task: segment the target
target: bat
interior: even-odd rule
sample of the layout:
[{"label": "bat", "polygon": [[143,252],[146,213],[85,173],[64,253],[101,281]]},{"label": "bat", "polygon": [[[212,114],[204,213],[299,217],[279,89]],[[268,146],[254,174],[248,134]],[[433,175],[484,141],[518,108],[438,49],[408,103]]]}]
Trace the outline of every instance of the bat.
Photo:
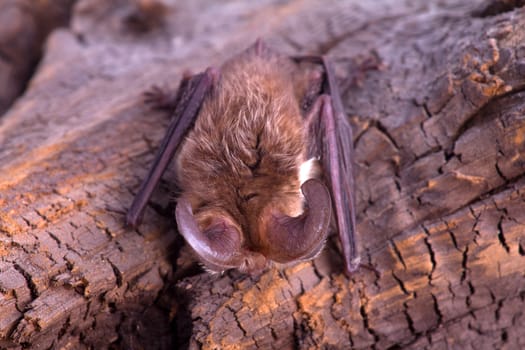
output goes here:
[{"label": "bat", "polygon": [[352,130],[344,111],[333,67],[328,58],[321,56],[287,57],[271,49],[260,39],[255,44],[225,62],[220,68],[209,68],[201,74],[183,77],[176,94],[157,89],[149,93],[148,100],[173,111],[172,119],[150,171],[141,186],[126,216],[127,225],[138,226],[151,194],[169,163],[174,160],[177,186],[181,190],[174,210],[178,229],[205,268],[213,272],[235,269],[248,274],[260,273],[272,263],[286,264],[313,259],[322,249],[331,228],[335,227],[339,235],[347,274],[360,266],[357,252],[354,190]]}]

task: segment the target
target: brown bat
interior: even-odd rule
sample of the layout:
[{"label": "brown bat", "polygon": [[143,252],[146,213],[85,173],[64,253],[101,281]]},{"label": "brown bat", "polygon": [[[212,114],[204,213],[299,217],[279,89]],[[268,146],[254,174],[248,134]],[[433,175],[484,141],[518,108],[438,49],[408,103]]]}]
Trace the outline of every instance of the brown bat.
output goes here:
[{"label": "brown bat", "polygon": [[177,200],[175,215],[179,231],[208,270],[221,271],[234,268],[247,273],[259,273],[272,262],[283,264],[313,259],[322,249],[332,222],[336,223],[348,272],[355,270],[358,265],[355,236],[356,231],[351,128],[344,113],[332,65],[326,57],[286,57],[270,49],[259,39],[252,47],[227,61],[220,69],[209,68],[203,73],[183,79],[176,94],[172,98],[159,90],[149,96],[163,106],[173,107],[173,118],[150,172],[144,181],[127,215],[127,224],[138,225],[147,202],[171,159],[175,157],[176,182],[182,193]]}]

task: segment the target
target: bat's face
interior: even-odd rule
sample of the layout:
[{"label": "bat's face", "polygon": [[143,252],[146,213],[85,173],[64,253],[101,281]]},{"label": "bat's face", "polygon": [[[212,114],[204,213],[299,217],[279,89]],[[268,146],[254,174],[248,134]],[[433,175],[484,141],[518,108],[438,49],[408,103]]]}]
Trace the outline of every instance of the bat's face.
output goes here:
[{"label": "bat's face", "polygon": [[238,211],[229,206],[222,208],[218,205],[204,205],[194,211],[187,194],[178,201],[176,215],[179,230],[196,253],[207,270],[218,272],[233,268],[252,274],[262,271],[271,261],[284,264],[313,258],[323,247],[330,218],[330,198],[326,189],[318,180],[310,180],[301,186],[309,208],[303,210],[303,196],[296,192],[269,192],[258,195],[253,195],[243,201],[239,201]]}]

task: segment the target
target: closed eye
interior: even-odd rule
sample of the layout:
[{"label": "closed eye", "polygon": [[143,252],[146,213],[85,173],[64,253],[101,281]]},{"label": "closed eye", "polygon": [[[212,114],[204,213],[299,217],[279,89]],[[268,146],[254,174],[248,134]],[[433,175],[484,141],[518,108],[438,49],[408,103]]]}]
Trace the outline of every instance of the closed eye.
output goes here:
[{"label": "closed eye", "polygon": [[245,201],[249,201],[254,198],[260,195],[257,193],[250,193],[248,194],[243,196],[242,199]]}]

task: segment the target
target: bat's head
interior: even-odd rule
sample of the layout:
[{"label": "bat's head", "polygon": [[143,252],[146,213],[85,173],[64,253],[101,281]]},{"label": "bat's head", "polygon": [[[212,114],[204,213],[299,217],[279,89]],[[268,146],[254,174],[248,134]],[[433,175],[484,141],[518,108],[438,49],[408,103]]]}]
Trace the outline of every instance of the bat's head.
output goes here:
[{"label": "bat's head", "polygon": [[286,214],[282,204],[287,202],[284,196],[269,196],[277,199],[267,201],[250,215],[245,215],[245,219],[236,218],[228,211],[219,207],[214,207],[203,210],[194,215],[192,207],[189,200],[183,197],[179,199],[176,209],[176,217],[179,231],[199,257],[202,262],[208,270],[217,272],[234,268],[247,273],[254,274],[262,271],[271,261],[283,264],[310,259],[316,256],[323,246],[328,230],[331,214],[331,205],[329,191],[319,180],[308,180],[301,187],[304,197],[304,210],[299,216],[290,216]]}]

